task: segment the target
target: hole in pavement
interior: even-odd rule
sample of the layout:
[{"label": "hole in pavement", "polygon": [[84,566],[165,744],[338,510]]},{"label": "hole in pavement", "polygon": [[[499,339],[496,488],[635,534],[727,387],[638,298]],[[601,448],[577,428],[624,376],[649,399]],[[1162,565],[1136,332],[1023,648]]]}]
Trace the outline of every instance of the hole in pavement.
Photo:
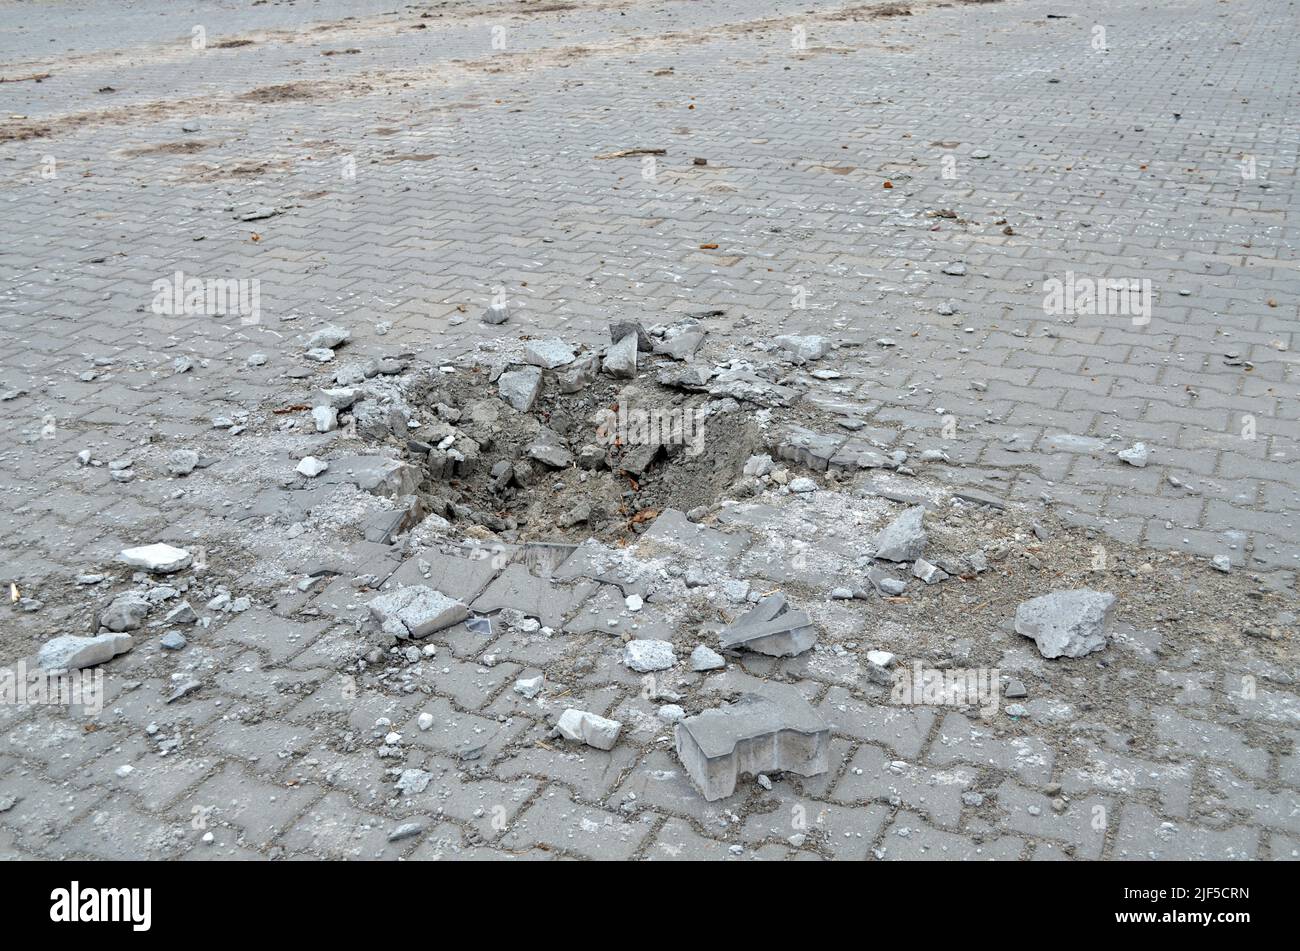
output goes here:
[{"label": "hole in pavement", "polygon": [[[519,412],[501,398],[501,388],[515,385],[510,378],[496,379],[487,371],[446,375],[431,367],[416,373],[404,396],[417,413],[421,425],[410,430],[404,446],[405,460],[425,473],[418,490],[425,512],[441,516],[472,537],[475,525],[513,541],[599,539],[612,543],[644,530],[663,509],[687,511],[712,505],[724,496],[762,440],[750,413],[716,412],[719,403],[702,393],[691,393],[661,385],[650,372],[631,379],[613,379],[595,371],[594,357],[579,357],[577,369],[541,370],[542,382],[534,404]],[[583,359],[594,361],[576,392],[562,393],[567,377],[581,372]],[[537,375],[524,368],[526,385]],[[379,432],[392,432],[383,420]]]}]

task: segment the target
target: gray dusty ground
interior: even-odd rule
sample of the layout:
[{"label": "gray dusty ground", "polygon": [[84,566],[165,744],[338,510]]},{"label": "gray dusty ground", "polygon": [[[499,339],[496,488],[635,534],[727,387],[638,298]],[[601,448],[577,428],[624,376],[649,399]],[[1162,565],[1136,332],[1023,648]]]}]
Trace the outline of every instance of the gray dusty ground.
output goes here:
[{"label": "gray dusty ground", "polygon": [[[1293,859],[1300,856],[1300,705],[1295,690],[1297,512],[1294,39],[1286,0],[1059,6],[1039,0],[978,3],[669,2],[195,5],[147,2],[0,5],[0,190],[6,221],[0,295],[0,528],[0,664],[29,667],[52,637],[95,634],[123,593],[145,599],[128,651],[102,663],[103,705],[22,702],[0,681],[0,853],[3,857],[554,859]],[[733,796],[707,802],[674,752],[674,722],[749,692],[802,697],[827,724],[828,771],[743,776]],[[1104,650],[1048,660],[1012,623],[1026,599],[1078,587],[1115,595]],[[723,670],[696,672],[687,658],[773,591],[810,616],[818,643],[793,658],[728,653]],[[412,641],[379,627],[369,603],[416,584],[464,601],[471,619]],[[876,531],[914,504],[925,505],[926,559],[950,570],[934,585],[872,557]],[[561,339],[575,358],[545,372],[537,402],[518,413],[498,393],[539,343]],[[1044,305],[1052,281],[1134,280],[1138,306]],[[899,696],[900,674],[921,668],[994,679],[994,696]],[[244,309],[170,307],[164,287],[179,279],[243,281]],[[635,379],[601,372],[616,321],[640,322],[660,351],[639,353]],[[647,440],[612,425],[620,409],[699,423],[699,439]],[[572,707],[622,724],[608,751],[554,734],[557,718]],[[174,575],[137,574],[117,553],[159,541],[186,549],[192,562]],[[670,641],[667,670],[629,670],[627,641]],[[826,352],[799,356],[783,334],[819,336]],[[509,302],[504,324],[482,321],[492,299]],[[881,571],[907,586],[899,596],[877,592]],[[342,404],[321,433],[313,408]]]}]

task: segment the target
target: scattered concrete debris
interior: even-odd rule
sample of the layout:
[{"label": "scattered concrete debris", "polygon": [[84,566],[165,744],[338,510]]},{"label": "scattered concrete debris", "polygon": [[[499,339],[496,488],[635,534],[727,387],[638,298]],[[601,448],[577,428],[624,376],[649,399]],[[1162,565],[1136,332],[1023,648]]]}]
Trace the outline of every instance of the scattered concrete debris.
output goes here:
[{"label": "scattered concrete debris", "polygon": [[1144,443],[1139,442],[1127,449],[1119,451],[1117,455],[1120,460],[1132,466],[1140,468],[1144,467],[1148,464],[1150,452]]},{"label": "scattered concrete debris", "polygon": [[695,672],[702,672],[726,668],[726,661],[722,656],[705,645],[701,644],[694,649],[689,658],[691,670]]}]

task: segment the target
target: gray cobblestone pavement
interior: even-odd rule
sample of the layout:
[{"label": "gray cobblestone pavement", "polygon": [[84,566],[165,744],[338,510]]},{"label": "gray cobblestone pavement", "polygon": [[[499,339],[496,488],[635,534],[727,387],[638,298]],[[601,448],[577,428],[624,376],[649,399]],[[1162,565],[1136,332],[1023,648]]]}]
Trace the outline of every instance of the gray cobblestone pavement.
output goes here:
[{"label": "gray cobblestone pavement", "polygon": [[[102,702],[37,703],[0,678],[0,856],[10,858],[813,859],[1294,859],[1300,856],[1300,703],[1295,686],[1297,519],[1296,41],[1291,0],[1060,5],[1041,0],[980,3],[468,2],[209,5],[83,2],[0,6],[0,327],[0,583],[0,664],[31,669],[52,637],[126,628],[132,648],[100,663]],[[725,797],[707,800],[679,754],[674,724],[751,691],[826,733],[792,738]],[[706,413],[703,455],[587,457],[593,410],[642,401]],[[610,321],[639,321],[672,356],[640,354],[636,379],[548,367],[533,408],[518,413],[496,398],[500,372],[530,361],[555,337],[588,355],[611,348]],[[1024,600],[1074,587],[1115,594],[1103,651],[1049,659],[1013,623]],[[691,654],[778,590],[792,603],[779,637],[807,622],[818,643],[791,656],[728,650],[712,670]],[[872,559],[875,532],[918,503],[930,538],[914,568]],[[248,306],[233,315],[166,306],[169,282],[235,280]],[[380,628],[372,600],[422,584],[469,610],[443,624],[427,600]],[[988,679],[988,692],[898,697],[918,666]],[[168,575],[126,567],[118,552],[158,542],[184,548],[190,563]],[[622,724],[610,748],[554,732],[566,708]],[[629,669],[633,641],[668,642],[666,668]],[[654,388],[658,371],[702,373],[701,383]],[[818,335],[832,346],[816,356],[781,335]],[[509,301],[504,324],[479,321],[492,299]],[[311,340],[328,326],[348,331],[345,342]]]}]

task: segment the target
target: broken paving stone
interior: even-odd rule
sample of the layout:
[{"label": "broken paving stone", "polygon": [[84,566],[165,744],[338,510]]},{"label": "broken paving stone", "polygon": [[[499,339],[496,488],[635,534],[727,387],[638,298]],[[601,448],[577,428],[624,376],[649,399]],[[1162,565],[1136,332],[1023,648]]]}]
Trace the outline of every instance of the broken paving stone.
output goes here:
[{"label": "broken paving stone", "polygon": [[622,321],[612,321],[609,326],[611,344],[621,342],[628,334],[637,334],[637,347],[639,351],[647,353],[653,351],[653,343],[646,331],[639,322],[620,320]]},{"label": "broken paving stone", "polygon": [[729,397],[738,401],[750,402],[763,407],[790,406],[799,399],[800,392],[792,388],[773,383],[763,379],[750,370],[736,368],[722,371],[715,375],[708,385],[708,394],[717,397]]},{"label": "broken paving stone", "polygon": [[338,426],[338,411],[335,407],[327,405],[313,407],[311,413],[316,431],[322,433],[334,431]]},{"label": "broken paving stone", "polygon": [[1008,699],[1023,699],[1028,697],[1028,692],[1026,687],[1023,682],[1017,679],[1010,679],[1004,691],[1004,696]]},{"label": "broken paving stone", "polygon": [[924,506],[915,506],[906,510],[894,519],[874,537],[872,544],[875,558],[895,562],[912,562],[921,557],[929,541],[923,526]]},{"label": "broken paving stone", "polygon": [[605,373],[617,378],[635,378],[637,367],[637,336],[630,333],[621,340],[609,347],[604,358],[603,369]]},{"label": "broken paving stone", "polygon": [[88,637],[65,635],[54,638],[43,645],[38,654],[38,666],[45,671],[66,670],[76,670],[101,664],[131,649],[134,641],[129,634],[115,633]]},{"label": "broken paving stone", "polygon": [[1149,451],[1144,443],[1139,442],[1134,444],[1131,448],[1120,451],[1117,455],[1120,460],[1132,466],[1141,468],[1147,465],[1149,458]]},{"label": "broken paving stone", "polygon": [[1113,595],[1086,589],[1077,589],[1049,593],[1020,604],[1016,612],[1014,626],[1017,633],[1034,639],[1041,654],[1050,659],[1062,656],[1076,658],[1104,648],[1107,644],[1107,627],[1115,599]]},{"label": "broken paving stone", "polygon": [[720,644],[725,649],[732,650],[743,649],[775,657],[795,656],[811,648],[817,639],[817,631],[804,611],[790,609],[783,594],[777,593],[764,598],[720,634]]},{"label": "broken paving stone", "polygon": [[398,631],[404,631],[406,637],[421,638],[465,620],[468,616],[468,607],[463,603],[425,585],[413,585],[384,592],[369,603],[370,613],[385,631],[403,637]]},{"label": "broken paving stone", "polygon": [[1232,566],[1230,556],[1221,554],[1213,557],[1211,565],[1215,570],[1225,574],[1230,573]]},{"label": "broken paving stone", "polygon": [[307,456],[300,461],[296,468],[297,472],[307,478],[315,478],[325,472],[329,467],[327,463],[312,456]]},{"label": "broken paving stone", "polygon": [[542,385],[542,370],[538,367],[525,367],[520,369],[504,372],[498,379],[498,392],[501,399],[519,412],[528,412],[532,408],[540,393]]},{"label": "broken paving stone", "polygon": [[172,573],[183,569],[191,563],[192,558],[189,551],[160,543],[123,550],[117,555],[117,560],[130,566],[154,573],[163,574]]},{"label": "broken paving stone", "polygon": [[820,359],[831,349],[831,343],[827,338],[817,335],[800,336],[796,335],[780,335],[775,338],[775,343],[782,349],[789,352],[800,362],[812,361]]},{"label": "broken paving stone", "polygon": [[543,675],[540,674],[533,677],[517,679],[513,687],[514,691],[527,699],[532,699],[536,697],[543,687],[544,679]]},{"label": "broken paving stone", "polygon": [[112,632],[123,632],[137,629],[142,626],[152,607],[152,602],[138,593],[133,591],[123,593],[116,597],[100,616],[100,625]]},{"label": "broken paving stone", "polygon": [[168,650],[178,651],[182,650],[186,647],[188,643],[185,637],[178,631],[169,631],[160,640],[161,647]]},{"label": "broken paving stone", "polygon": [[332,407],[337,410],[349,409],[358,399],[361,391],[351,387],[339,387],[337,388],[325,388],[317,391],[316,399],[318,404]]},{"label": "broken paving stone", "polygon": [[523,358],[523,363],[547,369],[552,369],[572,363],[576,357],[572,348],[564,341],[557,338],[545,340],[534,340],[526,342]]},{"label": "broken paving stone", "polygon": [[352,338],[349,330],[333,325],[327,325],[313,333],[306,345],[307,351],[320,350],[333,350]]},{"label": "broken paving stone", "polygon": [[918,558],[913,565],[912,572],[913,576],[918,578],[928,585],[938,583],[950,577],[949,573],[938,566],[923,559]]},{"label": "broken paving stone", "polygon": [[[408,797],[420,794],[426,790],[433,778],[430,772],[416,768],[403,769],[396,783],[398,790]],[[389,738],[397,735],[390,733]]]},{"label": "broken paving stone", "polygon": [[609,750],[614,746],[622,726],[621,722],[608,719],[586,711],[569,708],[562,713],[557,722],[553,733],[566,739],[581,742],[596,749]]},{"label": "broken paving stone", "polygon": [[845,436],[834,436],[818,433],[799,426],[789,426],[777,437],[776,452],[781,458],[798,463],[819,471],[826,471],[845,440]]},{"label": "broken paving stone", "polygon": [[189,449],[177,449],[170,454],[168,460],[168,471],[172,476],[181,477],[189,475],[199,465],[200,457],[199,452]]},{"label": "broken paving stone", "polygon": [[877,591],[884,595],[893,597],[901,595],[907,590],[907,581],[892,576],[878,568],[871,568],[867,574],[868,580]]},{"label": "broken paving stone", "polygon": [[681,362],[690,359],[698,350],[702,344],[706,335],[704,331],[692,330],[685,330],[665,337],[655,345],[654,349],[656,353],[668,356]]},{"label": "broken paving stone", "polygon": [[623,663],[632,670],[643,673],[667,670],[676,664],[676,658],[672,644],[668,641],[649,639],[633,639],[624,646]]},{"label": "broken paving stone", "polygon": [[702,644],[696,647],[691,654],[689,660],[692,672],[701,672],[725,668],[726,663],[725,659],[719,653]]},{"label": "broken paving stone", "polygon": [[558,377],[558,390],[564,394],[570,394],[582,391],[596,380],[599,369],[599,359],[595,354],[591,354],[586,357],[576,361],[562,373]]},{"label": "broken paving stone", "polygon": [[505,302],[494,302],[489,304],[481,318],[484,323],[495,325],[503,324],[510,318],[510,310],[508,306]]},{"label": "broken paving stone", "polygon": [[549,467],[557,469],[568,468],[574,464],[574,455],[562,445],[557,434],[549,430],[544,429],[537,440],[530,444],[526,449],[528,457],[540,462]]},{"label": "broken paving stone", "polygon": [[763,694],[745,694],[733,702],[680,721],[675,730],[677,756],[706,800],[712,802],[732,795],[739,776],[788,771],[803,776],[812,776],[828,771],[829,726],[796,690],[772,690]]},{"label": "broken paving stone", "polygon": [[657,376],[657,381],[664,386],[698,392],[706,389],[708,382],[712,375],[712,370],[708,367],[698,364],[689,364],[683,367],[669,366],[662,370]]}]

